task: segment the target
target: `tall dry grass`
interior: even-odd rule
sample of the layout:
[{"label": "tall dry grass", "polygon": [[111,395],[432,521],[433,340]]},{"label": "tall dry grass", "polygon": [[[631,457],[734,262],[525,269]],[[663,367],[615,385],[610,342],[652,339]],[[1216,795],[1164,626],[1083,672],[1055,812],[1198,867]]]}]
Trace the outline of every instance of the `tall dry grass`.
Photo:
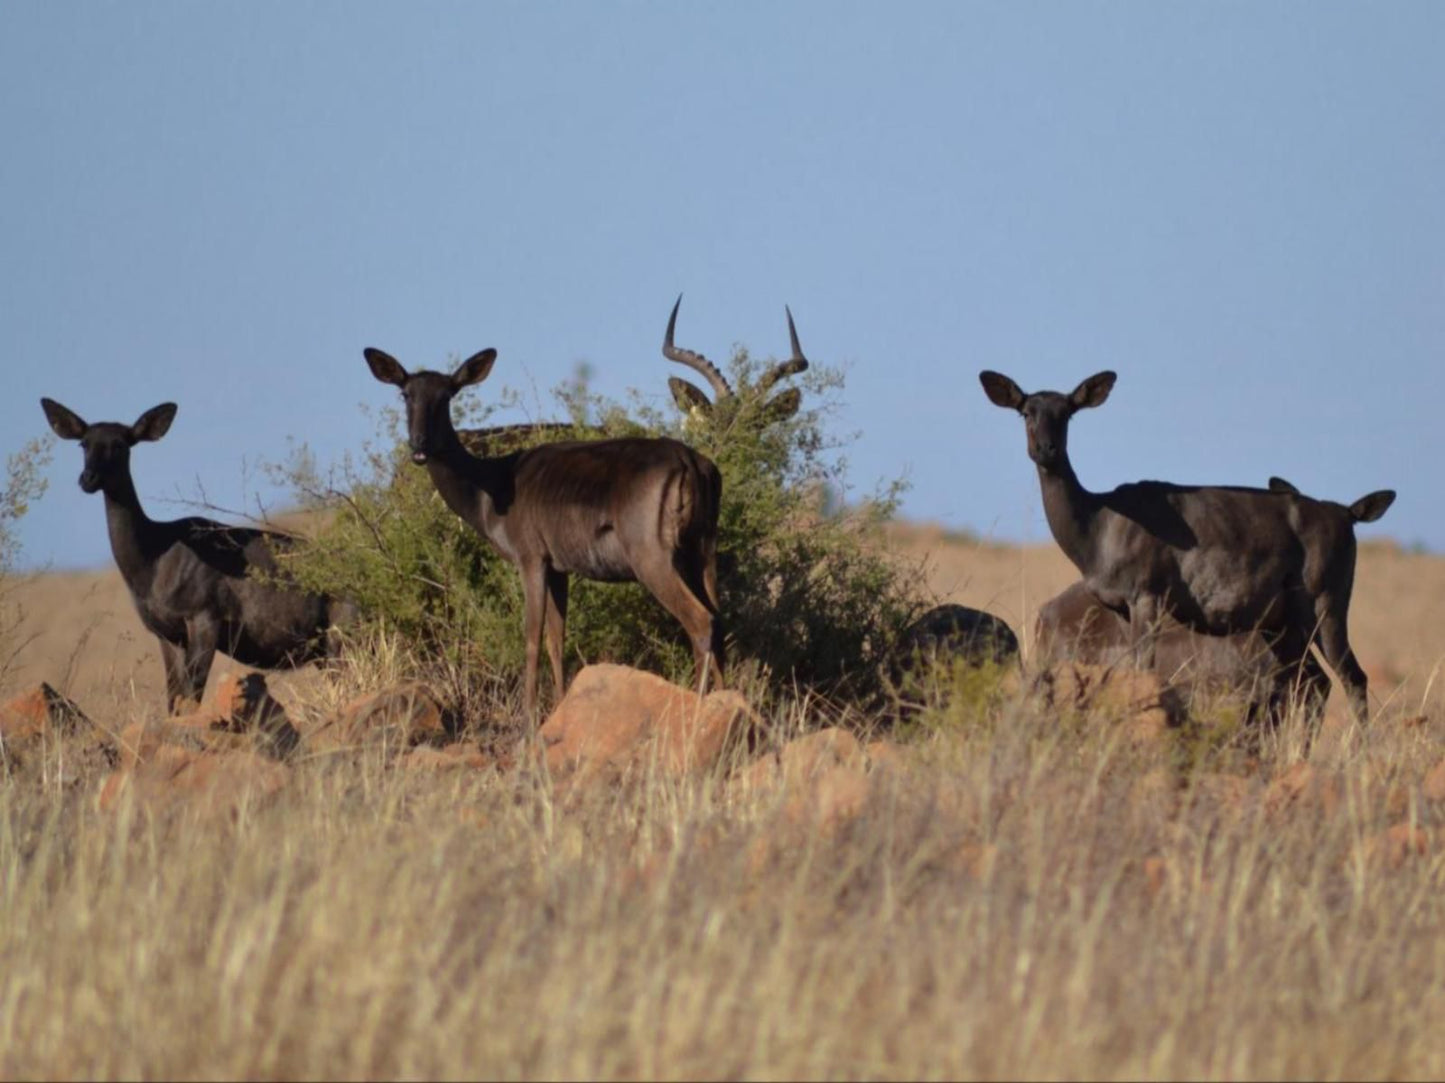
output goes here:
[{"label": "tall dry grass", "polygon": [[[1268,781],[1300,760],[1305,734],[1296,719],[1255,760],[1227,745],[1181,754],[1185,733],[1140,745],[1105,717],[1050,718],[1021,694],[960,685],[938,696],[938,715],[915,727],[897,766],[877,768],[860,816],[832,826],[789,816],[786,795],[712,777],[679,783],[656,777],[560,803],[534,772],[409,775],[366,756],[304,759],[278,800],[219,818],[189,811],[157,816],[131,804],[101,815],[85,785],[0,788],[0,1077],[505,1077],[509,1078],[1438,1077],[1445,1073],[1445,864],[1440,807],[1428,799],[1421,780],[1445,752],[1445,729],[1384,716],[1367,732],[1332,727],[1309,754],[1317,788],[1296,795]],[[793,731],[811,720],[798,706],[776,723]]]}]

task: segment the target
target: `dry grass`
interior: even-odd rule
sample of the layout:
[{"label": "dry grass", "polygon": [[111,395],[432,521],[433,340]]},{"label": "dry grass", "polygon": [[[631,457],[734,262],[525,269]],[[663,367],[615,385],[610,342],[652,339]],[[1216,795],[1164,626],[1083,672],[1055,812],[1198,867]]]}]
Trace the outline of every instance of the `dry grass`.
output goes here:
[{"label": "dry grass", "polygon": [[[877,772],[860,816],[831,829],[788,818],[782,798],[711,777],[681,784],[655,778],[560,805],[532,772],[409,774],[364,757],[304,759],[277,800],[219,819],[188,811],[159,817],[132,805],[101,815],[87,786],[0,786],[0,1078],[63,1077],[1099,1077],[1439,1077],[1445,1074],[1445,808],[1422,782],[1445,752],[1441,718],[1407,727],[1442,652],[1431,621],[1395,632],[1381,613],[1424,617],[1432,587],[1410,589],[1405,575],[1440,576],[1442,562],[1370,550],[1362,555],[1354,637],[1373,664],[1394,666],[1412,689],[1364,732],[1332,724],[1308,755],[1316,783],[1292,799],[1277,779],[1304,755],[1300,725],[1291,723],[1256,759],[1186,731],[1140,746],[1108,720],[1048,718],[1018,694],[991,696],[963,683],[942,692],[939,716],[912,729],[899,766]],[[132,666],[98,629],[70,688],[94,715],[153,713],[160,663]],[[1055,588],[1043,554],[975,549],[958,556],[960,601],[986,600],[1018,626],[1007,597],[1047,598]],[[302,716],[405,667],[401,654],[373,651],[335,684],[303,673],[285,688]],[[775,721],[792,730],[814,717],[797,710]],[[984,580],[993,558],[1019,575]]]}]

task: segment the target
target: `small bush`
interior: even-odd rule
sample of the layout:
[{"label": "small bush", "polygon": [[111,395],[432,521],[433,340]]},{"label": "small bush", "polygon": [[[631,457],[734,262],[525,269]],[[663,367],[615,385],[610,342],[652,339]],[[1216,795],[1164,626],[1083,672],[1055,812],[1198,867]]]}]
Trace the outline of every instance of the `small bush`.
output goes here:
[{"label": "small bush", "polygon": [[[680,438],[716,461],[724,478],[719,532],[721,605],[734,673],[746,679],[752,669],[765,685],[862,696],[877,690],[879,662],[902,625],[919,609],[917,575],[899,568],[883,551],[880,527],[893,513],[902,484],[888,484],[854,510],[840,511],[838,494],[846,491],[841,445],[824,428],[843,378],[834,370],[814,368],[804,378],[808,409],[770,426],[756,424],[761,366],[740,349],[730,362],[737,397],[709,416],[664,414],[633,396],[630,407],[593,395],[582,376],[555,392],[570,430],[513,435],[509,447],[573,437],[664,435]],[[495,677],[514,678],[523,666],[522,593],[518,573],[441,501],[426,472],[408,462],[399,412],[389,408],[380,415],[377,438],[324,475],[303,445],[274,470],[308,507],[328,513],[317,537],[289,558],[289,569],[305,586],[353,598],[371,617],[408,637],[421,655],[468,663]],[[568,663],[618,660],[684,680],[691,670],[691,652],[679,625],[638,584],[599,584],[572,577],[566,647]],[[487,423],[494,407],[482,404],[485,394],[462,395],[453,407],[459,430]]]},{"label": "small bush", "polygon": [[52,440],[49,436],[33,439],[7,458],[3,482],[0,486],[0,681],[13,662],[18,646],[18,630],[24,616],[12,599],[10,587],[21,549],[15,530],[17,523],[27,512],[30,505],[44,493],[48,483],[41,474],[51,459]]}]

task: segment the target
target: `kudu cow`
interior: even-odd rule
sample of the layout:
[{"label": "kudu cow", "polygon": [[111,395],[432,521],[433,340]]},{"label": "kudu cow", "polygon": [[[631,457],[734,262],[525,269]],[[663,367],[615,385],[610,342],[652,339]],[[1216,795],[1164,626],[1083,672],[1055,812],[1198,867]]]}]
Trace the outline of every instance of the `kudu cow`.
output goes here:
[{"label": "kudu cow", "polygon": [[295,543],[293,538],[270,531],[234,526],[195,516],[167,522],[151,520],[141,507],[131,475],[129,450],[139,442],[160,440],[170,428],[178,407],[168,402],[146,411],[134,424],[88,423],[59,403],[45,397],[40,401],[52,430],[63,439],[80,441],[85,463],[78,482],[85,493],[103,492],[111,548],[143,625],[158,638],[165,671],[168,709],[201,697],[215,653],[221,651],[242,664],[264,668],[290,668],[324,657],[335,649],[332,627],[350,617],[352,605],[286,584],[274,555]]},{"label": "kudu cow", "polygon": [[723,631],[718,612],[716,577],[717,528],[722,481],[715,463],[680,442],[664,438],[625,438],[551,443],[495,457],[476,457],[465,449],[451,420],[450,403],[455,393],[488,377],[497,351],[484,349],[449,374],[423,370],[410,373],[391,355],[370,347],[363,354],[375,378],[402,390],[413,462],[426,467],[443,501],[520,571],[525,599],[524,629],[526,653],[524,707],[530,718],[535,710],[539,648],[544,628],[557,697],[564,689],[562,658],[569,573],[600,581],[640,581],[684,627],[693,649],[699,691],[705,691],[711,671],[723,678]]},{"label": "kudu cow", "polygon": [[1109,609],[1126,616],[1143,666],[1153,669],[1155,647],[1151,633],[1164,615],[1197,632],[1219,637],[1254,630],[1267,636],[1284,681],[1299,675],[1307,688],[1319,687],[1323,674],[1308,647],[1315,640],[1346,689],[1355,716],[1363,722],[1368,712],[1367,680],[1348,643],[1347,620],[1356,556],[1353,524],[1378,519],[1394,499],[1393,491],[1373,492],[1349,507],[1282,492],[1240,487],[1186,486],[1150,480],[1124,485],[1105,493],[1089,492],[1078,480],[1067,455],[1068,422],[1078,410],[1104,404],[1117,377],[1110,371],[1087,378],[1070,395],[1046,390],[1026,395],[1008,376],[984,370],[979,379],[993,404],[1020,412],[1026,425],[1028,453],[1038,470],[1046,518],[1057,543],[1082,574],[1089,592]]}]

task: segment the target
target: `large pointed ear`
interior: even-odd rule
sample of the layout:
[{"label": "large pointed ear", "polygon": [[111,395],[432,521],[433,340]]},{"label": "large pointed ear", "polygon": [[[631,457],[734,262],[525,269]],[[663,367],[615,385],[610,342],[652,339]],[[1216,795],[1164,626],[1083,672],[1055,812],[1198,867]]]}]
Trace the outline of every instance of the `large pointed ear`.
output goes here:
[{"label": "large pointed ear", "polygon": [[406,370],[394,357],[379,349],[369,347],[364,350],[364,356],[373,375],[378,381],[400,387],[404,386],[408,377]]},{"label": "large pointed ear", "polygon": [[713,405],[702,390],[689,382],[677,377],[669,377],[667,382],[675,403],[679,410],[686,414],[696,410],[706,416],[711,414]]},{"label": "large pointed ear", "polygon": [[1352,517],[1356,522],[1372,522],[1382,517],[1395,499],[1396,493],[1392,490],[1383,490],[1371,493],[1361,498],[1348,508]]},{"label": "large pointed ear", "polygon": [[1270,493],[1299,496],[1300,492],[1297,487],[1285,479],[1275,476],[1271,476],[1268,480],[1267,486]]},{"label": "large pointed ear", "polygon": [[41,398],[41,404],[49,424],[56,435],[63,439],[78,441],[89,427],[85,421],[72,411],[55,401],[48,398]]},{"label": "large pointed ear", "polygon": [[1027,397],[1013,380],[1000,373],[986,370],[979,373],[980,381],[990,400],[997,406],[1019,410]]},{"label": "large pointed ear", "polygon": [[1107,399],[1117,377],[1113,371],[1103,371],[1084,380],[1070,395],[1070,403],[1075,410],[1102,405]]},{"label": "large pointed ear", "polygon": [[458,366],[452,375],[451,381],[454,391],[484,381],[489,374],[498,354],[495,349],[489,348],[478,352]]},{"label": "large pointed ear", "polygon": [[164,403],[144,412],[131,427],[131,444],[141,441],[153,441],[161,439],[168,431],[175,417],[178,407],[173,403]]}]

